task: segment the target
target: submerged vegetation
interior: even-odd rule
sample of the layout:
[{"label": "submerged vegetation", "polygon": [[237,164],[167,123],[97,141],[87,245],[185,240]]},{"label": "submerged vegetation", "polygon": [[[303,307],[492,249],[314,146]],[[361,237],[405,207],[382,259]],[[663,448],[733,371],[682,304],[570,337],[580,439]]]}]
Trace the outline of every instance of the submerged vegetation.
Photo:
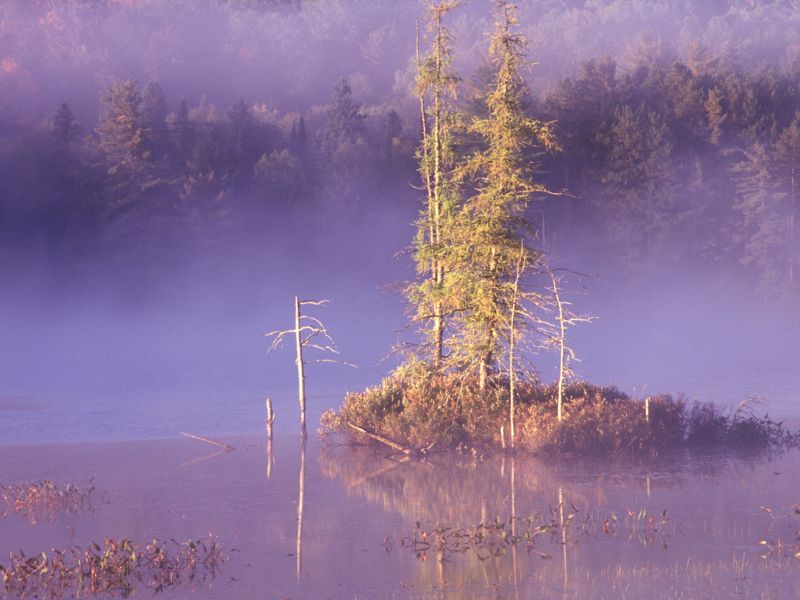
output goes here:
[{"label": "submerged vegetation", "polygon": [[92,509],[92,496],[95,488],[92,484],[84,489],[73,483],[60,487],[50,480],[44,480],[39,482],[12,484],[0,486],[0,517],[4,517],[10,514],[17,514],[27,519],[32,525],[44,520],[51,520],[63,513],[76,513],[80,511]]},{"label": "submerged vegetation", "polygon": [[210,536],[181,543],[174,540],[166,542],[155,540],[142,546],[127,539],[117,540],[106,538],[102,546],[92,543],[86,549],[75,546],[65,550],[53,549],[48,556],[44,551],[34,556],[11,552],[6,563],[0,563],[0,575],[3,585],[0,589],[0,597],[46,597],[50,598],[79,597],[91,594],[120,594],[124,597],[132,595],[139,584],[156,592],[178,585],[192,585],[210,582],[227,559],[216,537]]},{"label": "submerged vegetation", "polygon": [[[552,555],[542,549],[543,542],[548,541],[552,544],[565,544],[568,531],[571,537],[604,535],[634,540],[646,546],[657,544],[667,545],[667,539],[676,529],[673,519],[664,511],[653,513],[645,509],[618,514],[611,512],[592,511],[582,516],[576,506],[566,507],[562,504],[551,506],[548,511],[537,513],[527,517],[511,517],[505,520],[497,517],[492,521],[465,528],[461,527],[438,526],[427,528],[418,522],[412,535],[400,538],[400,546],[412,550],[418,558],[425,559],[430,555],[462,554],[469,551],[475,552],[480,560],[505,554],[508,549],[516,546],[524,548],[528,554],[535,553],[543,559],[551,559]],[[392,538],[386,539],[387,550],[391,548]]]}]

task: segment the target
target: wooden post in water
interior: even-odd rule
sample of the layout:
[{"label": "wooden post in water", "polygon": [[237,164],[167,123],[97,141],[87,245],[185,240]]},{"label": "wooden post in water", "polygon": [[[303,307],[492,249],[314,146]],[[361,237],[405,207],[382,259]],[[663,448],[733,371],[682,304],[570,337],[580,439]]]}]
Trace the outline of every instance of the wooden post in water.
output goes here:
[{"label": "wooden post in water", "polygon": [[301,317],[300,310],[300,300],[296,295],[295,300],[295,314],[296,360],[298,376],[298,389],[300,409],[301,437],[307,438],[307,432],[305,418],[306,414],[305,397],[305,386],[304,367],[302,351],[303,344],[301,337],[301,330],[300,321]]}]

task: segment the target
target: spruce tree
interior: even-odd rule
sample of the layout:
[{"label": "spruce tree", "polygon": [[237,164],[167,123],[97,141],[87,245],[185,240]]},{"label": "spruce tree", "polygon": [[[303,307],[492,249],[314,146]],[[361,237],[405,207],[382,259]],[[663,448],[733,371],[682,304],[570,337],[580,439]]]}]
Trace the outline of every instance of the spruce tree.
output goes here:
[{"label": "spruce tree", "polygon": [[773,151],[764,144],[755,143],[742,160],[733,167],[737,181],[737,198],[734,207],[741,217],[734,241],[739,248],[739,263],[751,271],[756,278],[757,290],[765,300],[783,288],[786,280],[786,243],[788,231],[787,213],[788,195],[785,189],[781,189],[779,181],[774,172],[775,166]]},{"label": "spruce tree", "polygon": [[146,86],[142,95],[141,112],[141,119],[147,146],[154,160],[159,161],[165,159],[169,150],[168,143],[166,121],[168,110],[165,96],[159,83],[154,80]]},{"label": "spruce tree", "polygon": [[364,134],[366,116],[362,113],[360,104],[353,98],[352,90],[346,78],[342,78],[335,85],[331,100],[326,111],[325,132],[323,150],[326,161],[344,144],[353,143]]},{"label": "spruce tree", "polygon": [[781,134],[776,144],[776,158],[779,177],[786,200],[785,220],[786,228],[785,254],[786,258],[786,278],[787,286],[790,292],[797,292],[799,287],[798,282],[798,262],[800,262],[800,225],[800,171],[800,112],[798,112],[792,122]]},{"label": "spruce tree", "polygon": [[[240,96],[232,106],[228,112],[230,127],[230,158],[232,162],[231,171],[236,171],[243,167],[248,167],[255,162],[254,150],[255,136],[255,121],[249,107]],[[243,172],[248,171],[244,168]]]},{"label": "spruce tree", "polygon": [[188,106],[186,100],[182,99],[179,105],[178,111],[175,117],[171,122],[171,129],[170,133],[174,150],[174,163],[181,168],[185,167],[190,155],[191,149],[194,143],[195,133],[193,125],[190,119]]},{"label": "spruce tree", "polygon": [[431,349],[431,364],[436,369],[442,368],[445,355],[445,333],[446,321],[450,314],[457,309],[454,288],[447,280],[449,249],[452,245],[451,228],[461,204],[461,197],[454,177],[455,157],[453,138],[457,120],[455,107],[456,87],[459,79],[452,66],[452,41],[450,33],[443,22],[446,15],[459,5],[459,1],[444,0],[428,5],[426,12],[428,29],[433,39],[430,54],[421,60],[417,40],[417,61],[418,67],[417,90],[420,101],[422,140],[418,153],[420,173],[426,193],[424,208],[417,222],[417,234],[414,245],[414,254],[419,280],[407,287],[405,294],[414,308],[414,321],[423,324],[427,339],[425,347]]},{"label": "spruce tree", "polygon": [[57,144],[64,146],[68,145],[77,141],[80,128],[68,104],[63,102],[51,120],[51,130],[54,138]]},{"label": "spruce tree", "polygon": [[100,115],[97,131],[99,139],[99,147],[105,156],[109,175],[127,174],[134,175],[141,173],[146,167],[152,155],[146,143],[146,134],[142,124],[142,100],[137,82],[132,80],[124,80],[113,83],[100,94],[106,110]]},{"label": "spruce tree", "polygon": [[515,6],[501,0],[495,4],[496,29],[491,42],[490,55],[497,71],[486,98],[488,115],[474,118],[470,126],[470,131],[478,136],[482,149],[471,157],[465,166],[465,172],[471,176],[475,192],[466,202],[460,214],[453,273],[465,307],[458,320],[460,358],[468,370],[477,370],[481,390],[485,387],[492,373],[498,371],[506,346],[504,326],[510,315],[520,313],[519,282],[524,280],[525,271],[535,268],[542,254],[532,246],[524,216],[533,194],[547,190],[534,179],[535,164],[528,154],[531,149],[554,150],[556,145],[550,124],[528,117],[525,108],[525,85],[522,75],[527,40],[516,30]]}]

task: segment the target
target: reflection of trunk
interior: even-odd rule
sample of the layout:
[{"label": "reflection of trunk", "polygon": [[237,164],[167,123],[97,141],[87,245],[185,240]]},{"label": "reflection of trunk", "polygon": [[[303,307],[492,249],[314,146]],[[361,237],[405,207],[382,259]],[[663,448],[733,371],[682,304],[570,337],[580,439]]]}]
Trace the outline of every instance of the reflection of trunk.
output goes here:
[{"label": "reflection of trunk", "polygon": [[298,297],[295,297],[295,321],[296,343],[296,360],[298,376],[298,389],[300,409],[301,434],[304,439],[307,435],[305,419],[306,408],[305,401],[305,390],[304,367],[302,352],[301,327],[300,324],[300,302]]},{"label": "reflection of trunk", "polygon": [[268,480],[270,479],[272,467],[274,465],[273,448],[273,425],[275,418],[275,414],[273,408],[271,399],[268,397],[265,402],[266,406],[267,450],[267,468],[266,475]]},{"label": "reflection of trunk", "polygon": [[568,576],[567,547],[567,533],[564,512],[564,495],[563,488],[559,486],[558,491],[558,496],[560,520],[562,551],[562,560],[564,595],[566,595],[566,589],[569,581]]},{"label": "reflection of trunk", "polygon": [[300,463],[299,484],[298,490],[297,513],[296,555],[296,573],[298,580],[302,572],[302,536],[303,518],[304,496],[305,462],[305,457],[306,441],[304,437],[301,443]]},{"label": "reflection of trunk", "polygon": [[[515,458],[512,454],[511,461],[511,474],[510,478],[511,486],[511,529],[512,537],[516,537],[516,488],[515,465]],[[511,547],[512,557],[513,579],[515,590],[515,594],[517,598],[519,596],[518,581],[517,545],[515,542]]]}]

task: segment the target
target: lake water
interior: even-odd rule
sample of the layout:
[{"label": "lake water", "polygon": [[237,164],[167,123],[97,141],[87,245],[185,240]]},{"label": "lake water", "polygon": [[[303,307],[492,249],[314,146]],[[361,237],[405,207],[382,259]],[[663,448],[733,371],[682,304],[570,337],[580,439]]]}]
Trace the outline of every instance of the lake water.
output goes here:
[{"label": "lake water", "polygon": [[[54,547],[83,546],[106,537],[128,537],[136,541],[216,535],[230,560],[210,583],[166,589],[160,598],[286,599],[361,598],[797,598],[800,593],[800,526],[800,456],[798,451],[754,457],[683,452],[622,460],[540,460],[524,456],[435,455],[425,462],[400,463],[384,453],[323,446],[312,436],[303,452],[297,436],[278,435],[270,453],[262,438],[230,438],[237,450],[219,454],[213,446],[187,439],[145,442],[1,447],[0,485],[44,479],[95,486],[91,510],[53,515],[36,522],[13,513],[0,518],[0,564],[12,549],[31,554]],[[517,544],[504,544],[497,525],[483,530],[484,538],[469,537],[479,524],[504,523],[523,539]],[[436,527],[448,528],[437,546]],[[150,597],[151,591],[139,588],[137,597]]]}]

